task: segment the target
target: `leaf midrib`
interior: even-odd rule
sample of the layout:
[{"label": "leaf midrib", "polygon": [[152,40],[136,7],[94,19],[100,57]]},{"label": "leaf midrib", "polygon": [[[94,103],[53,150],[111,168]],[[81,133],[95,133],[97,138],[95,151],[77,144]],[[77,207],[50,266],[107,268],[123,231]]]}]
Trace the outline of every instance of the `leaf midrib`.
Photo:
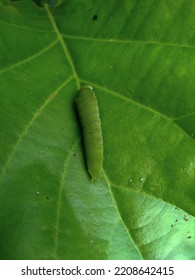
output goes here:
[{"label": "leaf midrib", "polygon": [[58,28],[56,24],[53,16],[47,4],[44,5],[44,6],[46,10],[51,23],[53,27],[54,31],[56,34],[60,42],[65,55],[71,67],[76,83],[78,89],[80,88],[80,84],[77,73],[75,68],[74,63],[69,53],[66,43],[60,33]]}]

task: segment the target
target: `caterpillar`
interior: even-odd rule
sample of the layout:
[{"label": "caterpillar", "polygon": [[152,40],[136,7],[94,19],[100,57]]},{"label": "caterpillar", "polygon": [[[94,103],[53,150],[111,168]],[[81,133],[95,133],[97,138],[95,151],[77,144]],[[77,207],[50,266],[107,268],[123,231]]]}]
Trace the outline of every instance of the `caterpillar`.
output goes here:
[{"label": "caterpillar", "polygon": [[92,178],[92,181],[96,180],[99,178],[102,166],[103,156],[103,143],[101,125],[99,114],[99,111],[97,99],[92,87],[87,85],[82,87],[79,91],[77,96],[75,100],[78,113],[82,129],[83,138],[85,154],[88,172]]}]

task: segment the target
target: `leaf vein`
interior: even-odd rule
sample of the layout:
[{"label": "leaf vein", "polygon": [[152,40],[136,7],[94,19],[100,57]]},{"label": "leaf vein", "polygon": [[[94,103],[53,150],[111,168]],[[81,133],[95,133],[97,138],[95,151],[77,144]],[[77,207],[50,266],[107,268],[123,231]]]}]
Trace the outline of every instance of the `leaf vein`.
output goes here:
[{"label": "leaf vein", "polygon": [[66,168],[73,154],[72,152],[78,144],[80,140],[80,136],[79,139],[76,140],[70,149],[67,158],[65,160],[64,165],[64,169],[60,182],[60,186],[59,190],[58,201],[57,205],[58,205],[57,209],[56,220],[55,230],[54,245],[54,256],[56,260],[57,258],[56,254],[57,256],[58,239],[58,235],[60,223],[60,219],[61,205],[62,195],[64,184],[65,179],[66,175]]},{"label": "leaf vein", "polygon": [[152,108],[138,102],[130,98],[119,94],[119,93],[107,88],[103,86],[100,86],[94,83],[84,80],[80,79],[80,82],[85,84],[89,84],[100,89],[101,90],[106,92],[126,101],[141,107],[142,108],[151,112],[165,119],[170,122],[178,128],[184,134],[188,136],[189,138],[189,136],[180,126],[175,123],[173,119],[168,117],[169,116],[164,115],[160,112],[159,112]]},{"label": "leaf vein", "polygon": [[54,41],[50,44],[50,45],[33,55],[21,61],[11,65],[5,68],[0,71],[0,75],[2,73],[4,73],[14,68],[19,67],[19,66],[24,64],[30,61],[35,59],[40,56],[44,53],[52,48],[58,41],[58,39]]},{"label": "leaf vein", "polygon": [[60,33],[53,16],[47,4],[44,5],[44,6],[46,10],[51,23],[53,27],[55,34],[56,32],[57,37],[60,42],[65,55],[70,65],[74,76],[76,81],[77,88],[79,89],[80,87],[80,85],[77,73],[72,58],[68,49],[65,41],[64,41],[62,36],[61,33]]},{"label": "leaf vein", "polygon": [[83,36],[78,36],[61,34],[61,36],[68,39],[81,40],[91,41],[98,42],[109,43],[126,44],[140,44],[153,45],[157,45],[165,47],[173,47],[190,48],[195,48],[195,46],[193,45],[176,44],[172,43],[156,41],[148,41],[130,40],[125,40],[115,39],[109,38],[111,39],[105,38],[106,39],[98,38],[91,38]]},{"label": "leaf vein", "polygon": [[37,109],[32,118],[29,122],[24,128],[24,129],[20,135],[19,134],[18,139],[13,148],[7,159],[5,164],[3,168],[1,173],[0,180],[1,181],[9,166],[13,157],[17,150],[17,149],[25,136],[28,132],[30,128],[38,117],[43,111],[46,107],[57,95],[60,90],[69,82],[73,79],[72,75],[71,77],[58,87],[58,89],[53,92],[55,92],[55,96],[54,94],[50,94],[43,104],[42,104],[40,108]]},{"label": "leaf vein", "polygon": [[13,23],[8,22],[1,19],[0,18],[0,22],[1,22],[8,25],[12,26],[16,28],[23,29],[23,30],[32,31],[40,33],[54,33],[54,31],[48,30],[35,29],[33,28],[27,27]]}]

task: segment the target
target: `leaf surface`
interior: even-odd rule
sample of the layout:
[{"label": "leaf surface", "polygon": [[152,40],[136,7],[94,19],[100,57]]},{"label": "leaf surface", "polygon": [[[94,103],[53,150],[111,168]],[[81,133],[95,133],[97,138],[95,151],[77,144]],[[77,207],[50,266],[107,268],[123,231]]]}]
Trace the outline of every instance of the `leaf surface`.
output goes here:
[{"label": "leaf surface", "polygon": [[[0,68],[1,89],[0,142],[0,259],[195,259],[195,81],[195,4],[194,0],[172,1],[140,1],[136,0],[110,1],[48,1],[48,4],[37,1],[11,1],[3,0],[0,6],[1,61]],[[74,104],[74,100],[78,90],[84,84],[92,85],[98,98],[104,145],[104,157],[102,174],[99,180],[93,183],[87,172],[80,128]]]}]

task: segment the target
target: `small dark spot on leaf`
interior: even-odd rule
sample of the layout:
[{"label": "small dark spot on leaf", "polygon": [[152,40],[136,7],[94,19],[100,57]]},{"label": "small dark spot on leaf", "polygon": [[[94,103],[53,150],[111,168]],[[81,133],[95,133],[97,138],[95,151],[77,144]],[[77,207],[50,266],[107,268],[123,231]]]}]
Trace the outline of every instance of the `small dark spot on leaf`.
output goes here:
[{"label": "small dark spot on leaf", "polygon": [[176,219],[175,222],[178,222],[178,219]]},{"label": "small dark spot on leaf", "polygon": [[176,206],[175,209],[178,209]]},{"label": "small dark spot on leaf", "polygon": [[189,239],[193,236],[189,236],[187,238]]},{"label": "small dark spot on leaf", "polygon": [[171,227],[173,227],[173,224],[171,224]]},{"label": "small dark spot on leaf", "polygon": [[48,196],[45,198],[48,200],[51,198]]},{"label": "small dark spot on leaf", "polygon": [[74,152],[73,156],[75,157],[76,155]]},{"label": "small dark spot on leaf", "polygon": [[184,218],[185,221],[189,221],[189,219],[185,217]]},{"label": "small dark spot on leaf", "polygon": [[43,7],[41,0],[32,0],[38,5],[36,6]]},{"label": "small dark spot on leaf", "polygon": [[93,17],[93,20],[97,20],[98,17],[96,13]]}]

